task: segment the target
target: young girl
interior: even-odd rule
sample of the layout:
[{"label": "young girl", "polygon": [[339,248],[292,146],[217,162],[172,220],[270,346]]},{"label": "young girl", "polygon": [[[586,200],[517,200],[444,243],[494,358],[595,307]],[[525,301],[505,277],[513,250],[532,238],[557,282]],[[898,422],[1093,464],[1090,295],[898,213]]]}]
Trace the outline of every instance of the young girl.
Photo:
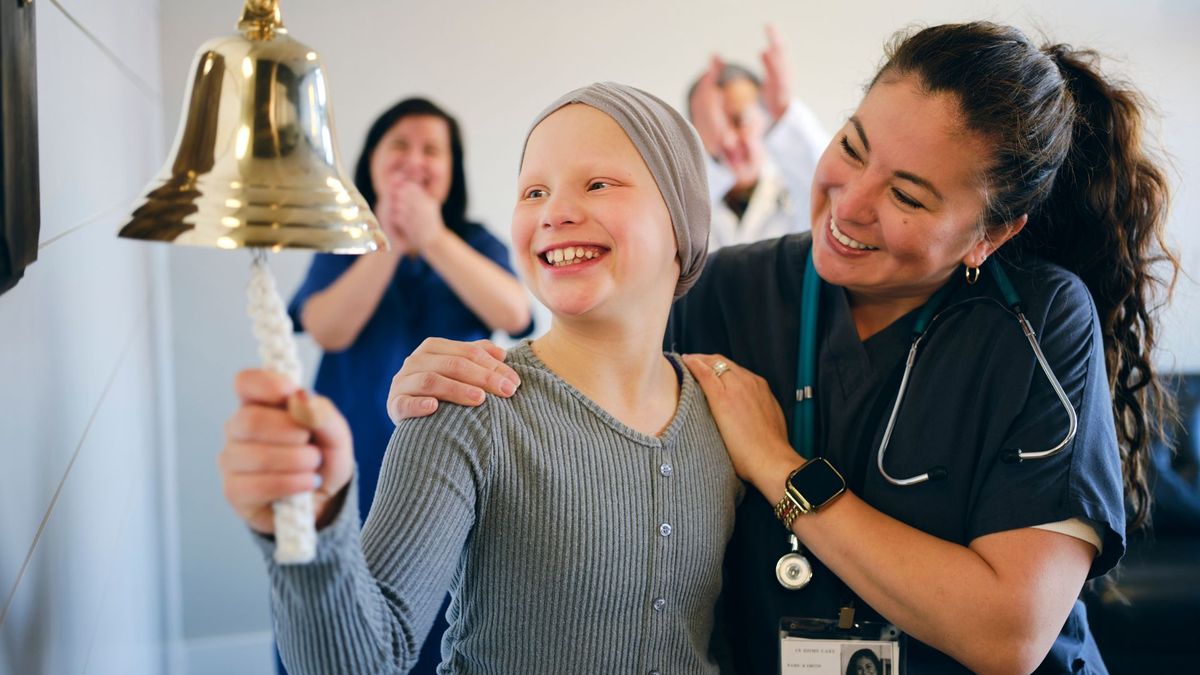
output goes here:
[{"label": "young girl", "polygon": [[701,144],[686,120],[659,99],[628,86],[601,83],[570,93],[540,114],[526,140],[512,231],[516,259],[532,291],[555,315],[548,334],[509,351],[507,362],[521,377],[522,387],[511,399],[490,398],[477,408],[448,405],[440,415],[402,422],[391,440],[372,510],[359,539],[350,436],[343,418],[324,400],[313,401],[314,416],[304,427],[283,409],[306,396],[270,373],[250,370],[235,385],[244,403],[227,425],[227,445],[220,458],[227,498],[253,530],[270,535],[270,501],[318,485],[319,558],[311,565],[282,567],[272,564],[270,537],[259,537],[270,571],[280,648],[291,672],[402,672],[410,665],[447,588],[453,594],[441,668],[447,672],[717,672],[708,650],[723,557],[740,488],[704,399],[689,371],[661,349],[670,304],[695,282],[706,256],[709,216]]}]

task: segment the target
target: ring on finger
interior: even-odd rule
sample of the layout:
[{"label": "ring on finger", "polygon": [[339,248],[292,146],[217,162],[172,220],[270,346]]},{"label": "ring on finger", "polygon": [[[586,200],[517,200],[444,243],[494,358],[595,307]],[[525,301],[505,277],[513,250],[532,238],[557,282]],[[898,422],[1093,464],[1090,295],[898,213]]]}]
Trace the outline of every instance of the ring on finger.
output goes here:
[{"label": "ring on finger", "polygon": [[714,375],[719,378],[731,370],[731,368],[727,362],[723,361],[717,361],[712,367]]}]

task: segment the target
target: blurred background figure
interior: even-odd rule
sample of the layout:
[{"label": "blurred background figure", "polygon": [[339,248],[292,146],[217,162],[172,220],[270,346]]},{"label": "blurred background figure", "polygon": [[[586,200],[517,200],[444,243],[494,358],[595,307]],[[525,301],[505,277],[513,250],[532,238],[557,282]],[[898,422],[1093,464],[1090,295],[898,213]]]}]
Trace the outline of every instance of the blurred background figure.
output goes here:
[{"label": "blurred background figure", "polygon": [[706,72],[690,87],[688,98],[689,114],[712,160],[708,164],[710,194],[713,205],[710,250],[733,244],[746,243],[809,229],[809,190],[817,161],[830,138],[809,108],[792,97],[785,48],[774,26],[766,27],[768,45],[762,53],[763,73],[762,79],[747,68],[713,57]]},{"label": "blurred background figure", "polygon": [[[331,399],[345,415],[354,435],[359,491],[359,513],[366,519],[372,502],[384,452],[394,428],[385,408],[390,379],[413,349],[429,336],[471,341],[488,337],[498,330],[520,338],[533,330],[528,296],[512,271],[507,248],[481,225],[466,220],[467,194],[461,133],[457,121],[437,105],[423,98],[408,98],[388,109],[371,125],[355,170],[355,184],[375,213],[391,244],[390,250],[363,256],[316,254],[306,276],[288,307],[297,332],[307,331],[323,351],[313,390]],[[433,673],[440,658],[440,640],[446,626],[443,607],[413,673]]]}]

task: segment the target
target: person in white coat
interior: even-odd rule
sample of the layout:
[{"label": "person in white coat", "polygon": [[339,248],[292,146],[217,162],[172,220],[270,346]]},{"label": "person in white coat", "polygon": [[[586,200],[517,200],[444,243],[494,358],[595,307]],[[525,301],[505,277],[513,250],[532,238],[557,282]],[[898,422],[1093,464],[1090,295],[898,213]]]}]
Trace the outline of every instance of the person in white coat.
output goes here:
[{"label": "person in white coat", "polygon": [[809,190],[816,164],[830,137],[812,112],[803,104],[791,96],[785,49],[773,27],[767,26],[768,45],[762,54],[764,75],[761,79],[745,67],[725,62],[715,55],[705,73],[691,87],[688,98],[689,113],[709,155],[708,172],[712,214],[710,250],[730,245],[751,242],[809,229]]}]

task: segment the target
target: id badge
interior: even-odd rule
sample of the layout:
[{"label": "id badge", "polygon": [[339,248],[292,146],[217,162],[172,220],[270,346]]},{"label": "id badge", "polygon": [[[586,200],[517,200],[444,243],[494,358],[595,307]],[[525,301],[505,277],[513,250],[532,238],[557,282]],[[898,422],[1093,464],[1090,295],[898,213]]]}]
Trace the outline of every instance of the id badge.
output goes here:
[{"label": "id badge", "polygon": [[893,624],[876,622],[857,622],[847,629],[840,628],[836,620],[785,618],[780,620],[780,675],[901,675],[904,655],[901,648],[906,638]]}]

